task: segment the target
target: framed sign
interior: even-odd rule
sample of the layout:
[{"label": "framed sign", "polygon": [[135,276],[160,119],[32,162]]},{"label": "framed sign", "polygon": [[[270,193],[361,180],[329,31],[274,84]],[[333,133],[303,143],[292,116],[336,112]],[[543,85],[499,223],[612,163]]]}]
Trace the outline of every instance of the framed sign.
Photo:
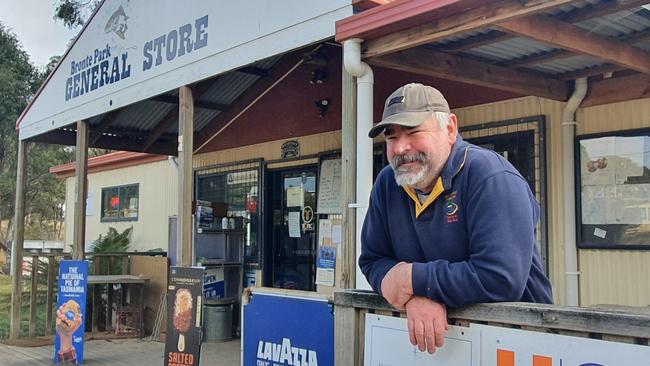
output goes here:
[{"label": "framed sign", "polygon": [[341,158],[335,158],[333,159],[326,159],[321,161],[319,179],[318,190],[317,213],[320,214],[342,214],[341,195],[341,169],[342,163]]},{"label": "framed sign", "polygon": [[204,267],[171,267],[167,295],[167,334],[165,346],[164,366],[171,366],[181,365],[188,366],[198,366],[199,362],[201,347],[202,314]]},{"label": "framed sign", "polygon": [[86,304],[88,273],[88,261],[75,261],[65,260],[60,263],[59,272],[59,278],[58,297],[56,315],[56,333],[54,363],[63,363],[82,364],[84,359],[84,337],[85,327],[84,327]]}]

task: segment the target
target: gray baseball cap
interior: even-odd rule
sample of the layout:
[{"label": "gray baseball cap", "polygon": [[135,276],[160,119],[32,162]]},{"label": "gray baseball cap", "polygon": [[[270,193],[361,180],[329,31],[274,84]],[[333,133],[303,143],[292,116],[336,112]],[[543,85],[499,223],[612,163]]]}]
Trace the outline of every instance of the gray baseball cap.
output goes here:
[{"label": "gray baseball cap", "polygon": [[417,83],[410,83],[399,88],[388,97],[385,103],[382,120],[378,123],[369,131],[368,136],[373,138],[383,132],[387,125],[395,124],[408,127],[414,127],[418,126],[422,123],[434,112],[442,112],[451,113],[449,106],[442,93],[435,88]]}]

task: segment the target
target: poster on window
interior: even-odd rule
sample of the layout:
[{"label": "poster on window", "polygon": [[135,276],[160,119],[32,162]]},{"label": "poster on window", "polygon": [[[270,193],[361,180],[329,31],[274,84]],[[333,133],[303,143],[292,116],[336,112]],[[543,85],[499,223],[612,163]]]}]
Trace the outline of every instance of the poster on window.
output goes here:
[{"label": "poster on window", "polygon": [[581,150],[581,179],[582,185],[588,186],[595,185],[610,185],[615,184],[615,165],[614,161],[615,155],[615,137],[605,137],[582,142],[580,146]]},{"label": "poster on window", "polygon": [[171,267],[167,295],[167,335],[165,345],[164,366],[198,366],[201,348],[202,312],[204,267]]},{"label": "poster on window", "polygon": [[630,183],[629,178],[643,176],[644,160],[644,149],[645,137],[639,136],[634,136],[632,137],[616,137],[615,143],[616,155],[617,158],[615,162],[616,180],[616,185],[621,185]]},{"label": "poster on window", "polygon": [[341,241],[342,223],[340,219],[319,219],[318,238],[317,263],[317,267],[315,284],[329,286],[334,286],[335,276],[335,270],[337,257],[337,253],[340,249]]},{"label": "poster on window", "polygon": [[84,360],[84,337],[85,327],[84,327],[87,291],[88,271],[88,261],[77,261],[65,260],[60,262],[59,271],[59,278],[58,297],[56,315],[56,331],[54,364],[63,363],[82,364]]}]

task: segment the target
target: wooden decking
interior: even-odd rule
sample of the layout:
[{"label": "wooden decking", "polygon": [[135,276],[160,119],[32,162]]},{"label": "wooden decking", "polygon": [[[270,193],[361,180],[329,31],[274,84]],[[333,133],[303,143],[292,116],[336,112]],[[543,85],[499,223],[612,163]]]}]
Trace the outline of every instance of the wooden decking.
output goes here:
[{"label": "wooden decking", "polygon": [[[119,340],[92,340],[86,342],[85,351],[85,360],[84,365],[95,366],[163,366],[164,343],[133,339],[121,339]],[[0,344],[0,365],[13,366],[35,366],[52,365],[54,346],[36,347],[17,347]],[[226,366],[235,366],[240,365],[240,343],[238,339],[230,342],[214,343],[204,343],[202,348],[201,365]]]}]

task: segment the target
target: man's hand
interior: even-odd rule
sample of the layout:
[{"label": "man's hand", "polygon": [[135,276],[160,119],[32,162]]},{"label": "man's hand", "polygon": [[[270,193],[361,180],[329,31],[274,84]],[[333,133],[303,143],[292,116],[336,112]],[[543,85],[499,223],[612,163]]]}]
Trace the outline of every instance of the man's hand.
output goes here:
[{"label": "man's hand", "polygon": [[444,336],[448,326],[446,309],[444,305],[424,297],[414,296],[406,304],[406,309],[410,342],[422,352],[427,351],[434,354],[436,347],[442,347],[444,343]]},{"label": "man's hand", "polygon": [[410,300],[413,295],[412,278],[412,263],[400,262],[391,268],[382,280],[381,287],[382,296],[393,306],[398,309],[404,309],[405,304]]}]

